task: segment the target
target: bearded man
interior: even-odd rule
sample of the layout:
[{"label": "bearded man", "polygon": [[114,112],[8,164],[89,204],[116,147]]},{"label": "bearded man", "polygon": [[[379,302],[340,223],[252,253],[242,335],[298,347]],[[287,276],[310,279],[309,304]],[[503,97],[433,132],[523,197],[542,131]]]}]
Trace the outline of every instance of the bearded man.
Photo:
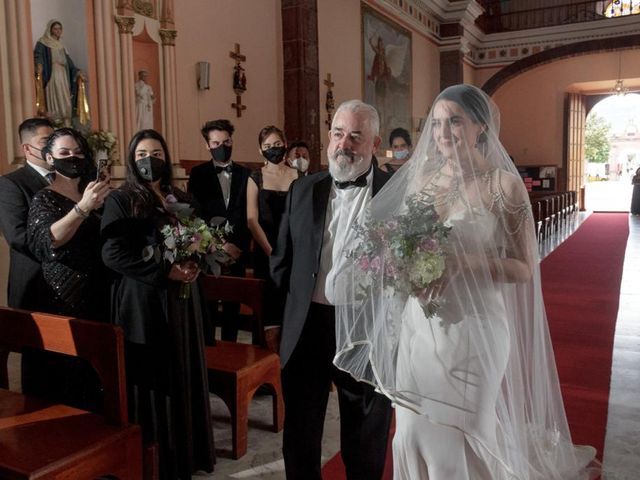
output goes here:
[{"label": "bearded man", "polygon": [[324,421],[331,383],[336,384],[339,402],[341,430],[341,451],[348,479],[378,479],[382,477],[391,413],[391,403],[367,384],[355,381],[349,374],[337,369],[332,363],[335,352],[335,304],[337,291],[334,280],[346,253],[352,247],[353,237],[349,225],[352,218],[360,214],[389,177],[371,163],[379,143],[379,115],[373,107],[358,100],[351,100],[340,105],[333,118],[327,151],[329,170],[304,177],[293,183],[289,192],[276,247],[270,260],[272,276],[278,286],[288,292],[283,322],[281,346],[282,383],[286,412],[283,443],[283,452],[287,479],[321,480],[321,444]]}]

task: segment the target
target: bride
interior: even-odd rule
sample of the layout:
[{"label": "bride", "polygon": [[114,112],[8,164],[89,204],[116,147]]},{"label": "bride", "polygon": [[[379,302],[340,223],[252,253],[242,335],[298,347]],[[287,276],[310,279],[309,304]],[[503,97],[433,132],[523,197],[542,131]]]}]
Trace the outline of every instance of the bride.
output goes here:
[{"label": "bride", "polygon": [[[395,222],[408,214],[407,204],[419,197],[434,207],[440,221],[450,228],[445,244],[444,273],[422,293],[401,291],[399,274],[385,252],[379,252],[380,263],[363,271],[363,262],[348,254],[338,282],[355,287],[346,289],[336,312],[337,352],[333,363],[356,378],[373,384],[396,405],[396,433],[393,441],[394,479],[472,480],[572,480],[594,478],[599,474],[594,448],[573,446],[567,424],[541,294],[539,259],[529,200],[521,179],[498,138],[500,113],[486,94],[470,85],[457,85],[444,90],[436,100],[414,154],[374,198],[366,218],[358,219],[360,226],[388,220]],[[438,307],[428,310],[426,299],[434,299]]]}]

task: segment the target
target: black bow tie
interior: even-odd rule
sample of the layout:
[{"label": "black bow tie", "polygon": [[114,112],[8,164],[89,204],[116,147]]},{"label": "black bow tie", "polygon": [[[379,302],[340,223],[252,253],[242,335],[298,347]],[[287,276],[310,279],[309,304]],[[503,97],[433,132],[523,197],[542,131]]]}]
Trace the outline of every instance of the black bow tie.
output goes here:
[{"label": "black bow tie", "polygon": [[350,187],[367,187],[367,176],[370,170],[366,170],[368,171],[358,177],[354,180],[341,182],[337,181],[334,181],[336,188],[340,189],[344,189]]},{"label": "black bow tie", "polygon": [[218,174],[224,171],[230,174],[232,173],[232,165],[230,162],[228,165],[224,166],[215,166],[215,170],[216,174]]}]

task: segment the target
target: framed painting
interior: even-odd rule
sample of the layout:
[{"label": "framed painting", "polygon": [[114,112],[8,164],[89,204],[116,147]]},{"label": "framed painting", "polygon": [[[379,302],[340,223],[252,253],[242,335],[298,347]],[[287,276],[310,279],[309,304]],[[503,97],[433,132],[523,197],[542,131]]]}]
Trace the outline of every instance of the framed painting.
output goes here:
[{"label": "framed painting", "polygon": [[362,3],[361,8],[362,13],[363,83],[364,101],[376,107],[380,116],[380,135],[382,139],[381,149],[389,149],[388,142],[389,134],[394,128],[401,127],[412,133],[411,71],[412,67],[411,33]]}]

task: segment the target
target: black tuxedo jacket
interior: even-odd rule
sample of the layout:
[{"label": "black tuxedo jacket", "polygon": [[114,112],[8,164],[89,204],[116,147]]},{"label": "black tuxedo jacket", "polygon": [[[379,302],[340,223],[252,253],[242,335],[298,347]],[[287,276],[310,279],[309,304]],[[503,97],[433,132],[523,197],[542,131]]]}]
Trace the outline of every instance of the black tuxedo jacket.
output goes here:
[{"label": "black tuxedo jacket", "polygon": [[0,177],[0,229],[10,247],[10,266],[8,282],[8,303],[10,307],[32,310],[39,310],[38,301],[47,290],[42,273],[40,263],[30,251],[27,242],[27,224],[28,214],[32,199],[36,192],[48,185],[47,180],[28,164],[4,176]]},{"label": "black tuxedo jacket", "polygon": [[[320,265],[320,259],[325,226],[325,219],[331,188],[332,178],[327,171],[300,178],[293,183],[290,189],[280,227],[278,242],[270,259],[271,275],[277,286],[288,292],[283,320],[280,352],[282,368],[286,365],[299,339],[306,320]],[[391,176],[374,166],[372,190],[374,196]]]},{"label": "black tuxedo jacket", "polygon": [[222,189],[212,160],[208,162],[195,166],[191,171],[188,183],[188,192],[192,194],[201,209],[202,218],[208,223],[214,217],[225,217],[234,230],[229,240],[241,249],[246,252],[248,248],[250,237],[247,225],[247,186],[250,170],[233,162],[229,204],[225,206]]}]

